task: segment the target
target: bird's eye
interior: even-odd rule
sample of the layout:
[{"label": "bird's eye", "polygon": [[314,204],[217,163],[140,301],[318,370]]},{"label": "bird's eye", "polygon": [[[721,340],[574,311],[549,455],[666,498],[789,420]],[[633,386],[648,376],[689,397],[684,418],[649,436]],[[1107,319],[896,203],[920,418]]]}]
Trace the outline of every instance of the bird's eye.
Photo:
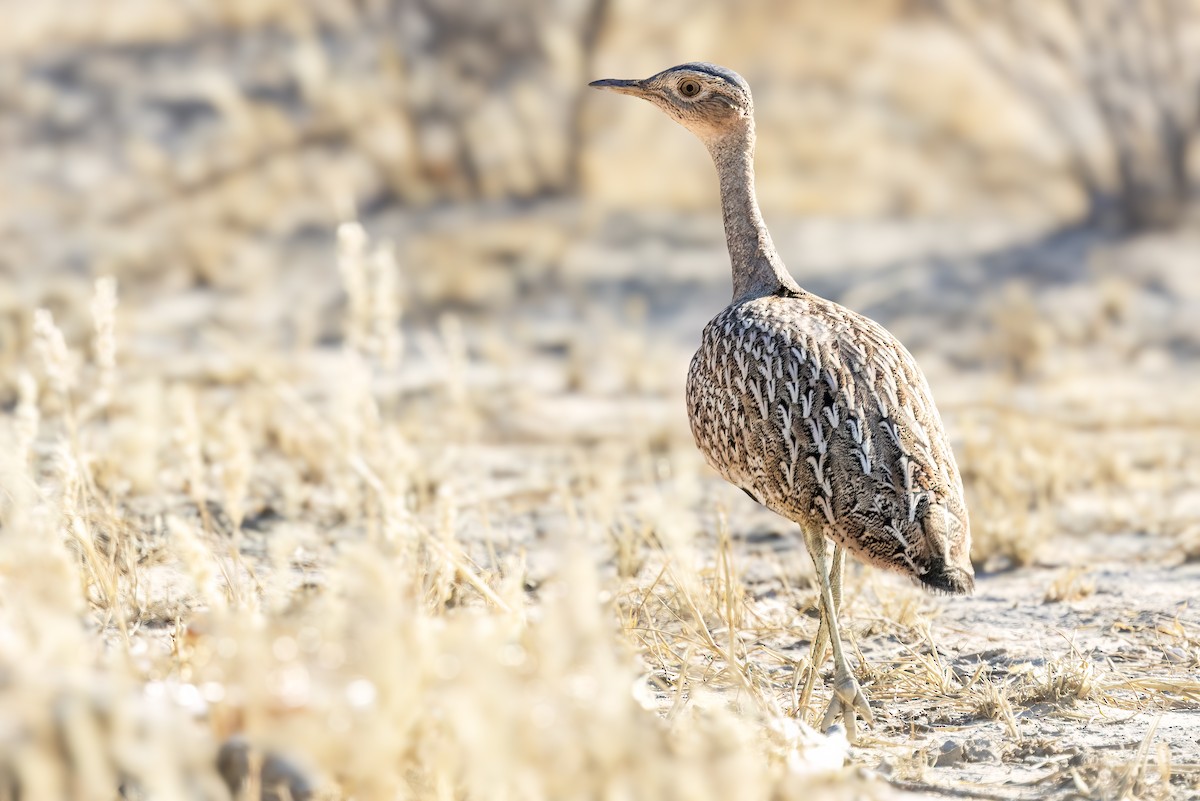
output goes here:
[{"label": "bird's eye", "polygon": [[679,86],[680,93],[686,97],[694,97],[700,92],[701,88],[697,81],[689,79],[682,82]]}]

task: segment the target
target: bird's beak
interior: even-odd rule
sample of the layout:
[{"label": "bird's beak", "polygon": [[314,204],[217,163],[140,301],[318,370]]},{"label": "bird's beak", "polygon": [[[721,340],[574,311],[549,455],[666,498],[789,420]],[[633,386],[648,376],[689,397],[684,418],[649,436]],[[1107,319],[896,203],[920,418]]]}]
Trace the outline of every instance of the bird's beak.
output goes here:
[{"label": "bird's beak", "polygon": [[588,83],[591,87],[613,91],[618,93],[630,95],[638,97],[645,97],[646,91],[643,87],[643,82],[638,80],[606,79],[602,79]]}]

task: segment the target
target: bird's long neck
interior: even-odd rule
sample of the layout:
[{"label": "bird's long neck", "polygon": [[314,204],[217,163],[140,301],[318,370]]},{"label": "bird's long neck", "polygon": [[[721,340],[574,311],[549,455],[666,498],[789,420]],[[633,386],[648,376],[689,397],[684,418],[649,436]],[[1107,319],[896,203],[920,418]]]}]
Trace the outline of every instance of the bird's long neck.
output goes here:
[{"label": "bird's long neck", "polygon": [[731,260],[734,302],[772,294],[784,289],[800,291],[799,286],[787,271],[775,248],[758,206],[755,193],[753,164],[755,133],[752,119],[740,130],[706,142],[719,176],[721,200],[727,244]]}]

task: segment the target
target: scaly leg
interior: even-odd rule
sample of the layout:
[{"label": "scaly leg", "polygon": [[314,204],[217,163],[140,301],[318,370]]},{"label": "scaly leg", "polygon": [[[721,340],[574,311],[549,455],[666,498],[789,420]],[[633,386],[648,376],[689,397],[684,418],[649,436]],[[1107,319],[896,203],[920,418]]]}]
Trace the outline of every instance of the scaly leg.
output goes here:
[{"label": "scaly leg", "polygon": [[843,594],[843,573],[845,562],[845,551],[842,545],[835,544],[830,574],[831,588],[835,615],[840,612]]},{"label": "scaly leg", "polygon": [[[808,709],[818,673],[825,660],[829,631],[823,600],[819,597],[819,605],[821,609],[821,617],[818,631],[811,645],[809,668],[806,675],[804,688],[796,709]],[[830,572],[831,593],[833,598],[835,616],[840,610],[842,595],[842,582],[845,552],[841,544],[835,544],[832,566]]]},{"label": "scaly leg", "polygon": [[[821,722],[821,730],[828,730],[839,717],[844,721],[848,740],[853,743],[857,738],[857,721],[860,716],[869,726],[874,720],[867,700],[852,672],[842,646],[837,618],[837,608],[832,587],[835,579],[838,586],[838,603],[841,595],[841,570],[832,571],[828,562],[825,538],[821,532],[812,533],[804,531],[805,540],[814,563],[821,587],[822,609],[822,621],[827,624],[828,637],[832,646],[835,671],[833,696]],[[835,563],[840,560],[835,556]]]}]

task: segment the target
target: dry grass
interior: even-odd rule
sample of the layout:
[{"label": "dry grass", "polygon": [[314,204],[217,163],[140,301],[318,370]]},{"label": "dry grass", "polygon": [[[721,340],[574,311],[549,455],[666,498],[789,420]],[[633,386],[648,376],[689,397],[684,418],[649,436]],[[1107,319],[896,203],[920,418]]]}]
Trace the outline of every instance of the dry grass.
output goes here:
[{"label": "dry grass", "polygon": [[[113,282],[98,280],[91,308],[95,323],[88,348],[69,347],[50,314],[39,310],[14,413],[5,420],[3,535],[0,540],[2,694],[7,716],[0,749],[0,797],[111,797],[118,787],[142,797],[221,796],[231,775],[254,797],[264,780],[288,782],[292,796],[378,798],[811,797],[812,792],[873,792],[839,773],[843,752],[788,716],[743,640],[749,617],[732,544],[724,535],[715,568],[691,551],[692,532],[610,518],[625,491],[619,485],[581,493],[572,483],[607,481],[619,452],[563,481],[560,544],[548,546],[552,566],[532,576],[524,548],[507,541],[469,499],[472,455],[441,454],[441,431],[420,431],[419,423],[454,426],[477,410],[454,358],[434,394],[454,420],[381,414],[367,359],[386,359],[396,310],[360,302],[387,259],[368,256],[360,228],[344,228],[342,268],[351,300],[348,343],[329,396],[314,402],[269,369],[233,384],[164,376],[122,358],[113,333],[121,326]],[[442,356],[464,349],[448,322],[440,331]],[[676,511],[660,498],[645,505],[662,523]],[[618,564],[618,575],[601,578],[596,562]],[[660,697],[670,698],[670,714],[659,716]]]},{"label": "dry grass", "polygon": [[[124,357],[122,308],[114,281],[102,278],[93,287],[87,338],[70,343],[49,311],[37,310],[5,422],[3,535],[0,539],[0,654],[5,708],[14,710],[1,736],[0,792],[31,797],[127,793],[170,798],[186,786],[204,797],[222,798],[227,786],[249,798],[279,782],[295,797],[532,798],[590,797],[773,798],[875,794],[884,790],[841,771],[846,747],[809,729],[826,696],[801,709],[797,678],[809,667],[803,641],[815,632],[815,591],[795,578],[811,573],[802,549],[752,549],[732,536],[723,502],[703,499],[709,484],[678,425],[627,430],[616,437],[489,445],[506,416],[537,415],[546,399],[515,391],[505,379],[480,387],[488,365],[527,357],[470,338],[458,318],[444,317],[407,349],[397,338],[397,266],[354,224],[341,229],[340,271],[347,295],[345,348],[317,369],[282,352],[262,352],[239,369],[177,368]],[[1023,711],[1042,704],[1069,720],[1077,707],[1128,711],[1195,707],[1200,686],[1176,673],[1119,669],[1072,649],[1042,661],[963,670],[945,659],[931,602],[886,580],[859,586],[853,576],[847,601],[850,641],[896,638],[905,654],[862,666],[886,736],[917,710],[929,720],[996,719],[1020,748]],[[976,412],[961,450],[982,562],[1030,563],[1057,523],[1051,512],[1082,492],[1134,484],[1138,466],[1105,464],[1026,416]],[[1080,763],[1070,779],[1088,786],[1159,787],[1173,771],[1161,753],[1104,773]],[[1182,669],[1196,663],[1195,631],[1177,620],[1156,625],[1163,660]],[[1067,570],[1045,589],[1046,600],[1068,603],[1091,597],[1096,585],[1081,570]],[[622,377],[620,349],[610,369],[622,394],[655,379]],[[922,757],[893,775],[907,782],[926,775]]]},{"label": "dry grass", "polygon": [[1044,597],[1044,602],[1065,602],[1076,601],[1089,596],[1095,592],[1096,586],[1095,581],[1087,575],[1082,568],[1076,567],[1068,569],[1052,581]]}]

